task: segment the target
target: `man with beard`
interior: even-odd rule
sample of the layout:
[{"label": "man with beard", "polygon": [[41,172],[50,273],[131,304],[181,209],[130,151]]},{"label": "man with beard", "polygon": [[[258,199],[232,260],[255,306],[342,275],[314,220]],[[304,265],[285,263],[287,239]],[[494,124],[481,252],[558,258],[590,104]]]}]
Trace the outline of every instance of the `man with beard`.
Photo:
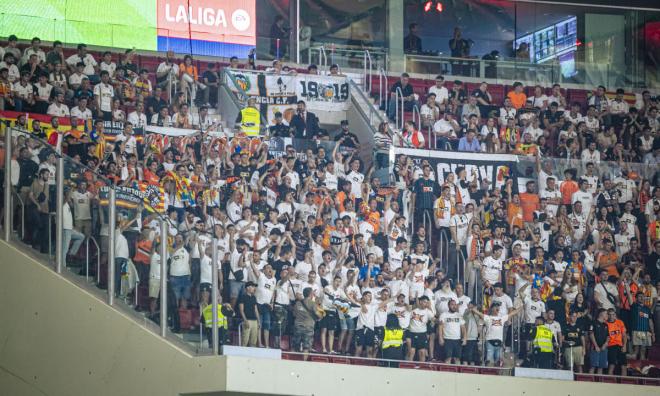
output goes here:
[{"label": "man with beard", "polygon": [[440,314],[438,329],[438,338],[440,346],[444,347],[445,363],[450,364],[454,361],[454,364],[460,364],[461,358],[461,348],[466,345],[466,333],[465,322],[462,316],[458,311],[458,305],[456,299],[451,299],[448,303],[448,311]]}]

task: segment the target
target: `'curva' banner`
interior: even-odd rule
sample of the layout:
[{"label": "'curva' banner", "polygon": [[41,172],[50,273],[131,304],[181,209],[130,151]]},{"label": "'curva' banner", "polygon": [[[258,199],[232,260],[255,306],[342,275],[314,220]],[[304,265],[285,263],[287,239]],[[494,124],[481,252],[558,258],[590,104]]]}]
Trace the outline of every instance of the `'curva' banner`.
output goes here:
[{"label": "'curva' banner", "polygon": [[486,180],[489,184],[489,188],[500,188],[505,182],[505,177],[515,177],[516,164],[518,161],[518,157],[514,155],[500,154],[488,154],[455,152],[424,150],[404,148],[392,148],[395,158],[395,164],[398,162],[401,155],[405,155],[412,159],[415,168],[420,167],[423,160],[427,160],[432,168],[441,186],[450,172],[455,174],[458,167],[464,167],[467,172],[467,181],[473,180],[473,170],[476,172],[479,182]]},{"label": "'curva' banner", "polygon": [[282,112],[285,124],[289,122],[295,113],[296,101],[301,100],[306,102],[307,110],[314,112],[343,112],[348,110],[350,103],[350,89],[347,76],[339,76],[309,75],[305,74],[293,75],[279,75],[262,72],[238,70],[232,72],[236,83],[227,75],[226,84],[234,92],[244,91],[248,96],[256,98],[257,102],[260,106],[260,111],[269,124],[274,124],[274,112]]}]

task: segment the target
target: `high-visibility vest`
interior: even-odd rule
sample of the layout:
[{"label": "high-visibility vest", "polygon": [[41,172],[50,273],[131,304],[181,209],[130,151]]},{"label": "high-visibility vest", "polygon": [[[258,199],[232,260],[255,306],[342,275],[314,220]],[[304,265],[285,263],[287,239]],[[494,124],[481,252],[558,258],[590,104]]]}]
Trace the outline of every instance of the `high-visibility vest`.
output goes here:
[{"label": "high-visibility vest", "polygon": [[382,344],[382,348],[385,349],[392,347],[401,347],[403,343],[403,329],[395,329],[391,330],[386,328],[384,331],[384,339]]},{"label": "high-visibility vest", "polygon": [[[212,328],[212,304],[208,304],[202,311],[202,315],[204,319],[204,323],[206,328]],[[219,328],[227,329],[228,327],[227,318],[223,315],[221,307],[222,306],[218,306],[218,320],[217,324]]]},{"label": "high-visibility vest", "polygon": [[533,341],[533,345],[538,348],[540,352],[553,352],[553,346],[552,342],[553,334],[549,328],[544,325],[540,325],[536,327],[536,335]]},{"label": "high-visibility vest", "polygon": [[241,131],[245,133],[248,136],[258,136],[260,131],[260,126],[261,116],[260,111],[252,107],[247,107],[241,110]]}]

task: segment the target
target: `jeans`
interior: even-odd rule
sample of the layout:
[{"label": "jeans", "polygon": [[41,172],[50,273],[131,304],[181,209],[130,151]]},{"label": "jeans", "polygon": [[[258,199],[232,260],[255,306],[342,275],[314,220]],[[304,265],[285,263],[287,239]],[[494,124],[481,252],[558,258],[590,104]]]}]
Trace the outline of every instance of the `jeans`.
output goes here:
[{"label": "jeans", "polygon": [[[64,255],[63,260],[66,263],[66,257],[67,253],[73,255],[77,253],[85,238],[83,234],[78,231],[74,229],[64,229],[63,232],[62,250]],[[69,247],[70,244],[72,245]]]},{"label": "jeans", "polygon": [[498,346],[495,346],[488,341],[486,341],[486,361],[496,363],[500,361],[501,360],[502,352],[502,345]]},{"label": "jeans", "polygon": [[127,271],[128,259],[124,258],[116,257],[115,260],[115,264],[114,275],[115,279],[114,290],[115,296],[119,296],[121,289],[121,274]]}]

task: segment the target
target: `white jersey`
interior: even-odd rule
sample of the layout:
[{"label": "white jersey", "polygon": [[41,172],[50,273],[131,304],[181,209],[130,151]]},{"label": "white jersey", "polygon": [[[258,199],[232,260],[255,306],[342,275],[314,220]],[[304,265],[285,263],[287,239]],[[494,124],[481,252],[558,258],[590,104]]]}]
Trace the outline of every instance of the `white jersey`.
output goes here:
[{"label": "white jersey", "polygon": [[259,273],[259,277],[257,281],[256,298],[258,304],[270,304],[275,289],[276,281],[275,277],[268,278],[264,273]]},{"label": "white jersey", "polygon": [[440,314],[439,323],[443,323],[443,333],[444,339],[453,340],[457,340],[461,339],[461,326],[465,326],[465,322],[462,316],[459,312],[449,313],[451,312],[445,312]]},{"label": "white jersey", "polygon": [[534,324],[537,317],[542,316],[546,311],[545,307],[545,303],[540,299],[536,301],[530,298],[524,298],[524,304],[525,322],[528,324]]},{"label": "white jersey", "polygon": [[506,315],[502,316],[497,316],[484,315],[484,321],[487,329],[486,334],[486,340],[496,340],[503,341],[504,331],[504,325],[510,316]]},{"label": "white jersey", "polygon": [[433,312],[429,309],[416,308],[412,311],[409,328],[409,331],[413,333],[427,333],[427,325],[429,321],[433,318]]}]

